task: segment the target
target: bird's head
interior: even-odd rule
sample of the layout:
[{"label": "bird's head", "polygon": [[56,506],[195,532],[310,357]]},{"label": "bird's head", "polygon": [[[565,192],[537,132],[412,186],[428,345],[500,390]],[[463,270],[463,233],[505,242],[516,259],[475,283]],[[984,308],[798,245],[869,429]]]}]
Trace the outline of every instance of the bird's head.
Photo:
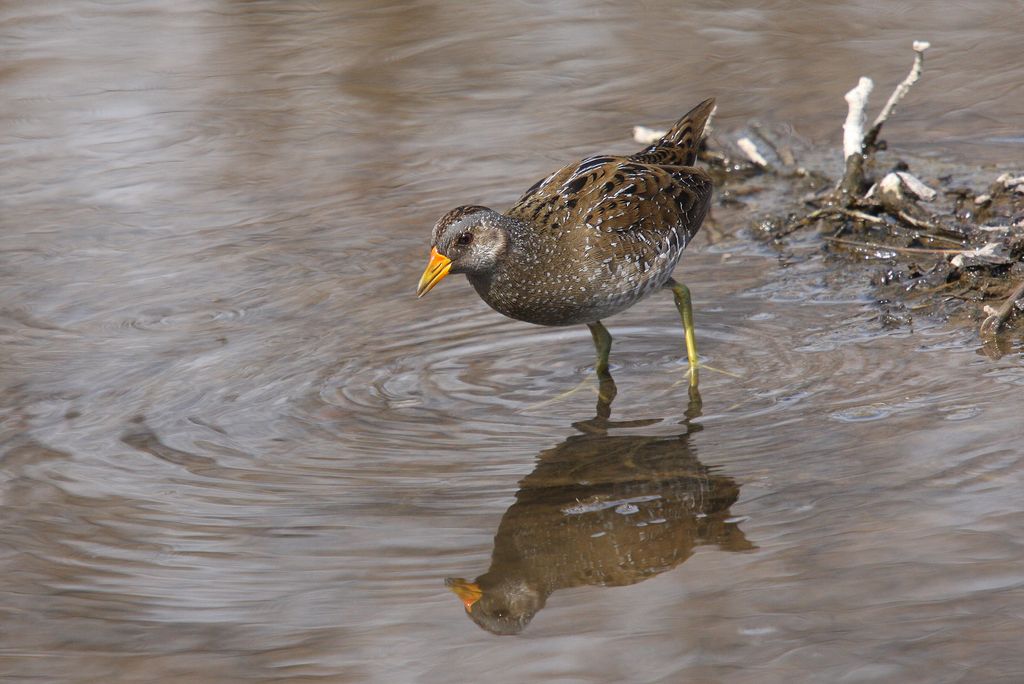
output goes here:
[{"label": "bird's head", "polygon": [[479,582],[487,579],[481,576],[476,583],[460,578],[448,578],[445,582],[446,586],[462,600],[467,614],[476,624],[487,631],[497,635],[512,635],[520,633],[529,623],[535,615],[546,604],[546,597],[520,579],[505,579],[489,589],[483,589]]},{"label": "bird's head", "polygon": [[449,273],[461,273],[481,275],[491,272],[508,249],[509,237],[505,216],[485,207],[472,205],[459,207],[446,214],[434,225],[430,260],[417,286],[417,296],[423,296]]}]

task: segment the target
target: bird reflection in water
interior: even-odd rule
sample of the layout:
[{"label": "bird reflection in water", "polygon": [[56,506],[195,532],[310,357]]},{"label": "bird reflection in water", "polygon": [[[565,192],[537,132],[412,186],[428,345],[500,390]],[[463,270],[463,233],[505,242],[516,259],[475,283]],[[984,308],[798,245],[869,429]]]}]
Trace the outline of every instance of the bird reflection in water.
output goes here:
[{"label": "bird reflection in water", "polygon": [[555,447],[541,452],[535,470],[520,482],[515,502],[504,514],[495,537],[490,569],[474,581],[449,577],[445,585],[461,599],[470,618],[483,629],[502,636],[521,632],[556,590],[580,586],[624,586],[637,583],[674,568],[691,556],[698,545],[713,544],[726,551],[753,550],[728,510],[738,497],[739,487],[734,480],[700,463],[689,438],[702,427],[691,423],[693,404],[683,431],[676,435],[609,434],[610,429],[641,428],[657,423],[660,419],[620,422],[610,421],[610,407],[616,391],[610,376],[602,374],[596,418],[573,424],[577,432]]}]

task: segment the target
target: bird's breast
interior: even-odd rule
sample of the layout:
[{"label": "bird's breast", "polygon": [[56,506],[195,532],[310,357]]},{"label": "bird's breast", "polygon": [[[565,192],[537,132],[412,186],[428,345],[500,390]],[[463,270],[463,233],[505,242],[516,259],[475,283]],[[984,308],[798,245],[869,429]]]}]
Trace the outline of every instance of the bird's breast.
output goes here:
[{"label": "bird's breast", "polygon": [[621,312],[667,282],[679,256],[666,254],[642,264],[638,259],[587,259],[581,254],[570,260],[527,262],[501,268],[486,276],[467,275],[479,295],[491,308],[508,317],[539,325],[562,326],[593,322]]}]

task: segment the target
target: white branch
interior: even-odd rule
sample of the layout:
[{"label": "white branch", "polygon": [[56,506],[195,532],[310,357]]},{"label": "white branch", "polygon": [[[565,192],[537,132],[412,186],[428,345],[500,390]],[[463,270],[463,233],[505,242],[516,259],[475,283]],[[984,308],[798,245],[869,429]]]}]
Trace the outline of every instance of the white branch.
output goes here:
[{"label": "white branch", "polygon": [[844,134],[844,158],[848,159],[854,154],[862,153],[863,149],[865,111],[870,93],[873,88],[873,83],[871,79],[866,77],[861,77],[857,86],[846,94],[845,98],[848,104],[848,114],[843,126]]},{"label": "white branch", "polygon": [[930,47],[930,43],[923,41],[915,41],[912,46],[915,53],[914,63],[909,74],[896,88],[891,95],[880,113],[873,123],[873,128],[885,123],[892,113],[896,105],[900,102],[920,76],[923,66],[924,52]]},{"label": "white branch", "polygon": [[743,137],[737,140],[737,145],[750,161],[759,166],[764,167],[768,167],[768,162],[759,151],[755,143],[747,137]]},{"label": "white branch", "polygon": [[1008,173],[1004,173],[997,178],[996,180],[1004,185],[1005,188],[1018,192],[1024,192],[1024,176],[1015,177]]},{"label": "white branch", "polygon": [[638,125],[633,127],[633,136],[635,141],[640,144],[649,145],[661,139],[667,132],[666,130],[658,130]]},{"label": "white branch", "polygon": [[983,257],[996,256],[996,250],[1001,246],[1002,242],[990,242],[981,247],[976,249],[966,250],[960,253],[961,254],[966,257]]},{"label": "white branch", "polygon": [[901,180],[897,173],[889,173],[880,181],[879,186],[881,191],[894,194],[898,196],[901,195]]},{"label": "white branch", "polygon": [[920,199],[926,201],[931,201],[936,197],[937,193],[934,189],[930,188],[917,178],[909,173],[901,171],[895,173],[905,186],[915,195]]}]

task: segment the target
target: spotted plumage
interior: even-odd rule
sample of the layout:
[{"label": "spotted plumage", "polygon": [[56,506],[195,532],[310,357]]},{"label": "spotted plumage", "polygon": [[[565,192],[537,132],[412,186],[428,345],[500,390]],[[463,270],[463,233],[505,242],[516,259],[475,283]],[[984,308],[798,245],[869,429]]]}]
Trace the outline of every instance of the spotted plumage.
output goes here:
[{"label": "spotted plumage", "polygon": [[632,156],[596,155],[565,166],[535,184],[504,214],[481,206],[461,206],[447,213],[435,225],[432,237],[432,259],[420,283],[418,294],[424,294],[449,273],[464,273],[482,299],[495,310],[507,316],[532,323],[557,326],[584,323],[596,325],[599,319],[621,312],[657,288],[676,285],[670,276],[682,253],[699,228],[709,208],[712,190],[711,178],[693,166],[704,127],[715,105],[710,98],[690,111],[661,140]]}]

